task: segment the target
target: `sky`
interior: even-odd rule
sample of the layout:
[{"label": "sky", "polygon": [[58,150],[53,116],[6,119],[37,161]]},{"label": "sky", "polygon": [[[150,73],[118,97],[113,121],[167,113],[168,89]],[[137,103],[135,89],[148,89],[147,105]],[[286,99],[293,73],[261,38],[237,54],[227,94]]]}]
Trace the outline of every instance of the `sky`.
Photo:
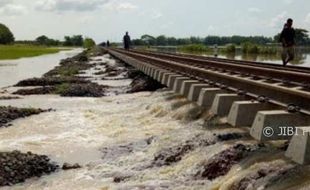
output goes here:
[{"label": "sky", "polygon": [[156,36],[161,35],[180,37],[198,36],[203,37],[210,35],[228,36],[237,35],[262,35],[271,37],[280,32],[287,18],[293,18],[295,28],[304,28],[310,30],[310,0],[194,0],[0,0],[0,22],[8,26],[14,34],[17,40],[32,40],[41,35],[45,35],[51,38],[62,39],[66,35],[71,35],[80,34],[84,36],[93,38],[97,43],[108,40],[113,41],[121,41],[125,31],[129,31],[132,38],[138,38],[144,34],[148,34]]}]

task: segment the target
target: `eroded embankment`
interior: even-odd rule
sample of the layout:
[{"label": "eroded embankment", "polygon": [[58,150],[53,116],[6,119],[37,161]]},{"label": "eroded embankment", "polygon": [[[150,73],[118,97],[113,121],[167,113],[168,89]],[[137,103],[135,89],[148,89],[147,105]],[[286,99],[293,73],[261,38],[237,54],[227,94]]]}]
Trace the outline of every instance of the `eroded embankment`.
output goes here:
[{"label": "eroded embankment", "polygon": [[46,73],[43,77],[28,79],[21,81],[14,86],[19,87],[34,87],[36,88],[24,89],[20,89],[12,93],[18,95],[52,94],[59,94],[60,96],[79,97],[100,97],[105,96],[111,87],[107,85],[100,84],[100,81],[109,80],[117,80],[132,79],[132,83],[122,90],[119,90],[119,93],[130,93],[144,91],[153,91],[163,87],[162,85],[126,64],[119,62],[115,64],[109,64],[101,59],[101,58],[105,53],[103,49],[98,48],[86,51],[85,51],[76,56],[61,61],[60,66],[55,67],[54,69]]}]

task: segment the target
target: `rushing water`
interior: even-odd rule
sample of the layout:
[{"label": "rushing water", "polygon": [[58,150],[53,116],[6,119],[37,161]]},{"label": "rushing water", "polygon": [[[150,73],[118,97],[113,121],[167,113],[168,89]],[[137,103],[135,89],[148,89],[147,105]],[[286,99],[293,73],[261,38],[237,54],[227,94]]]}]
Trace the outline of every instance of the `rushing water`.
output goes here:
[{"label": "rushing water", "polygon": [[[213,180],[196,178],[195,175],[207,161],[211,161],[213,156],[237,144],[254,145],[258,143],[250,138],[217,142],[215,134],[238,133],[248,133],[248,128],[236,128],[225,126],[206,127],[206,121],[209,116],[208,112],[167,90],[160,90],[156,92],[143,92],[131,94],[113,95],[100,98],[66,98],[53,95],[29,96],[14,100],[1,100],[0,105],[9,105],[23,107],[54,108],[56,111],[44,113],[30,117],[14,121],[11,127],[0,129],[0,150],[2,151],[18,149],[24,152],[31,151],[38,154],[46,154],[54,161],[60,164],[64,162],[74,163],[78,162],[83,166],[81,169],[57,172],[51,175],[28,180],[24,183],[10,187],[5,187],[1,189],[26,190],[65,190],[72,189],[77,190],[88,189],[92,190],[127,189],[211,189],[230,190],[232,184],[252,175],[255,183],[251,189],[269,189],[276,190],[289,189],[293,190],[309,189],[310,179],[310,167],[298,167],[283,156],[284,152],[269,145],[261,151],[255,152],[247,157],[241,162],[234,165],[228,173]],[[154,165],[154,155],[168,148],[182,146],[189,142],[203,142],[195,148],[185,153],[180,160],[167,165]],[[262,173],[268,170],[275,171],[270,175],[264,178]],[[115,176],[125,180],[119,183],[115,182]],[[218,123],[225,122],[225,118],[221,118]],[[111,65],[112,60],[107,60]]]},{"label": "rushing water", "polygon": [[[81,189],[92,189],[96,190],[109,189],[229,189],[231,183],[263,168],[284,168],[294,165],[284,158],[281,152],[269,151],[254,155],[242,163],[235,165],[228,174],[212,181],[205,180],[195,180],[193,176],[201,164],[216,154],[238,143],[255,144],[252,140],[238,140],[225,143],[221,142],[208,146],[202,146],[188,153],[178,162],[169,166],[155,167],[149,167],[153,160],[155,154],[163,149],[174,146],[200,135],[207,139],[213,139],[213,133],[220,133],[243,132],[242,128],[228,128],[208,130],[202,127],[203,119],[192,121],[195,105],[189,103],[179,97],[174,97],[170,92],[161,91],[153,93],[147,92],[99,98],[61,98],[57,96],[33,96],[23,99],[11,101],[2,101],[1,104],[9,104],[15,106],[50,108],[57,109],[55,111],[15,121],[11,127],[0,130],[0,150],[12,150],[31,151],[35,153],[48,155],[60,164],[64,162],[79,163],[83,165],[82,169],[58,172],[54,174],[37,179],[29,179],[26,183],[3,189],[31,190],[36,189],[54,190]],[[273,188],[274,189],[285,189],[292,184],[296,186],[296,181],[285,180],[274,184],[281,185],[286,188]],[[128,176],[128,180],[122,183],[113,183],[114,176]],[[290,175],[303,175],[301,186],[310,181],[305,173],[293,173]],[[153,139],[151,144],[143,143],[145,139]]]},{"label": "rushing water", "polygon": [[45,55],[29,58],[23,58],[15,60],[0,60],[0,88],[16,84],[20,80],[33,77],[40,77],[40,76],[53,68],[58,65],[60,60],[66,58],[71,57],[82,51],[82,49],[76,49],[68,51],[62,51],[58,53]]}]

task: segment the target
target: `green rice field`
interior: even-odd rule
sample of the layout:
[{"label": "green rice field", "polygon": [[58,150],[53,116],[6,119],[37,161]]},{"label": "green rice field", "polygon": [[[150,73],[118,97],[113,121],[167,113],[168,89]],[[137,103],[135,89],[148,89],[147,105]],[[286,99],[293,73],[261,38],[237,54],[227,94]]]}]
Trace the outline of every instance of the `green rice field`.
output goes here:
[{"label": "green rice field", "polygon": [[57,53],[60,51],[65,50],[69,50],[69,48],[51,47],[42,46],[28,45],[0,45],[0,60],[19,59],[17,58],[29,57],[40,56],[40,55]]}]

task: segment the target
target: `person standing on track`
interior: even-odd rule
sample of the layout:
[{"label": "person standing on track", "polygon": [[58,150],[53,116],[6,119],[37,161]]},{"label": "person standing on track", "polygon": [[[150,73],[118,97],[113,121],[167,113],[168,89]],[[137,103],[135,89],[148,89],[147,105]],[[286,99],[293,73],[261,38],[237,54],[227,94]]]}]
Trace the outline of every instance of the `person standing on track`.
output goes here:
[{"label": "person standing on track", "polygon": [[287,23],[285,24],[280,36],[280,42],[281,42],[283,47],[282,56],[283,66],[286,66],[288,62],[292,61],[294,59],[295,49],[294,51],[295,41],[295,31],[293,27],[292,28],[293,22],[293,21],[290,17],[287,21]]},{"label": "person standing on track", "polygon": [[218,57],[218,45],[216,43],[214,46],[214,57]]},{"label": "person standing on track", "polygon": [[126,34],[123,38],[124,48],[125,50],[129,50],[130,48],[131,40],[129,34],[128,36],[128,32],[126,32]]}]

